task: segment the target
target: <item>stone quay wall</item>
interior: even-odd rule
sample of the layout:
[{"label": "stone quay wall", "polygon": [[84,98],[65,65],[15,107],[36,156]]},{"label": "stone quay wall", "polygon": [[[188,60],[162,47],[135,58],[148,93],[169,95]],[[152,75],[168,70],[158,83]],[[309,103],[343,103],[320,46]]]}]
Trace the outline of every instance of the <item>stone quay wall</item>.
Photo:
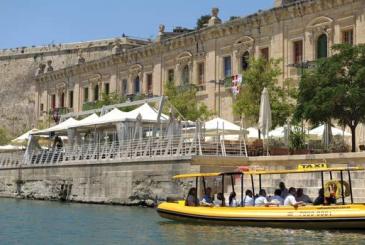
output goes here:
[{"label": "stone quay wall", "polygon": [[176,161],[142,162],[132,162],[74,165],[56,166],[12,168],[0,170],[0,196],[5,197],[46,200],[63,200],[75,202],[97,203],[131,205],[153,205],[156,201],[165,200],[167,196],[175,195],[175,193],[185,193],[189,186],[171,181],[172,176],[183,173],[200,171],[198,166],[191,166],[188,160],[178,160]]},{"label": "stone quay wall", "polygon": [[[365,153],[349,153],[345,154],[332,154],[292,156],[247,158],[209,157],[194,157],[177,160],[165,159],[150,161],[109,162],[80,164],[76,162],[71,164],[54,166],[29,166],[4,168],[0,169],[0,196],[18,198],[46,200],[64,200],[74,202],[131,205],[146,205],[151,206],[170,197],[184,197],[190,187],[195,185],[195,179],[172,180],[173,176],[177,174],[189,173],[234,171],[240,166],[249,166],[253,168],[276,169],[295,169],[299,163],[316,163],[326,160],[331,167],[341,167],[351,164],[365,167]],[[274,191],[278,186],[280,181],[284,181],[288,188],[292,186],[303,189],[311,198],[315,198],[321,185],[320,173],[313,173],[309,174],[283,174],[262,176],[262,187],[267,190],[268,195],[272,195]],[[365,203],[365,171],[352,172],[352,181],[354,201]],[[212,187],[214,192],[221,192],[221,177],[207,179],[207,186]],[[232,190],[230,177],[225,178],[225,193],[227,197]],[[234,178],[234,185],[238,198],[240,198],[240,180]],[[244,179],[244,190],[251,189],[251,180],[247,175]],[[258,192],[259,186],[258,176],[255,176],[255,191]],[[340,180],[340,173],[333,173],[333,180]],[[329,173],[325,173],[325,182],[330,179]],[[348,181],[348,175],[345,171],[343,175],[345,181]],[[200,182],[199,189],[201,194],[204,193]],[[351,201],[347,197],[346,202]]]}]

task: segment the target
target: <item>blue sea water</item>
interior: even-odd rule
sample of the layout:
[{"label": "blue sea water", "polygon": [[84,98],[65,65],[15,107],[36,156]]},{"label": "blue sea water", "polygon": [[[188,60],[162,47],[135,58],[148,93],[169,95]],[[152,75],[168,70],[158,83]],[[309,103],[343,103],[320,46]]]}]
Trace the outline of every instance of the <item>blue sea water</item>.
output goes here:
[{"label": "blue sea water", "polygon": [[365,233],[357,232],[316,231],[244,227],[188,224],[166,220],[159,217],[155,209],[138,207],[129,207],[85,204],[52,202],[9,199],[1,198],[0,203],[0,244],[131,244],[135,245],[144,244],[248,244],[365,244]]}]

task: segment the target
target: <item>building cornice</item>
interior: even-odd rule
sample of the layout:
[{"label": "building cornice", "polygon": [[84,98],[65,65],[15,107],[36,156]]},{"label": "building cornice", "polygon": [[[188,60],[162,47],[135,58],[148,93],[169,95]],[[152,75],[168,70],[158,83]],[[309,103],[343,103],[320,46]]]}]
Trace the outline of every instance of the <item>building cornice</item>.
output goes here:
[{"label": "building cornice", "polygon": [[160,55],[165,52],[195,45],[197,41],[202,42],[214,39],[218,39],[228,35],[242,34],[246,31],[299,17],[323,11],[343,5],[358,2],[364,0],[303,0],[303,1],[270,9],[265,11],[260,11],[254,14],[244,17],[191,32],[162,40],[143,46],[130,49],[121,54],[108,56],[99,60],[92,61],[44,74],[39,75],[34,79],[39,82],[43,82],[64,79],[68,77],[87,72],[92,72],[96,70],[123,63],[131,65],[136,64],[140,59]]}]

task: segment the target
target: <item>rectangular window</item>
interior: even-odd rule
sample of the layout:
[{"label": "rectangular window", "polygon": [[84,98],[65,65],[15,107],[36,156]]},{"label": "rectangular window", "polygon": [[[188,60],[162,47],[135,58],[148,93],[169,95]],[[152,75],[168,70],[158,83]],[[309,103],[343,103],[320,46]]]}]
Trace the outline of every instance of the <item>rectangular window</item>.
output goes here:
[{"label": "rectangular window", "polygon": [[40,115],[42,115],[44,110],[44,105],[42,102],[40,105]]},{"label": "rectangular window", "polygon": [[128,84],[128,80],[127,79],[123,79],[122,82],[122,95],[125,96],[127,95],[128,91],[128,86],[127,88]]},{"label": "rectangular window", "polygon": [[88,102],[89,100],[89,88],[88,87],[84,87],[83,94],[83,100],[84,102]]},{"label": "rectangular window", "polygon": [[205,71],[204,67],[205,69],[204,65],[206,65],[202,62],[203,63],[199,63],[198,66],[198,84],[200,85],[205,83]]},{"label": "rectangular window", "polygon": [[303,58],[303,41],[301,40],[299,41],[295,41],[293,44],[293,63],[296,64],[300,64],[302,62]]},{"label": "rectangular window", "polygon": [[168,72],[168,82],[174,82],[174,69],[169,69]]},{"label": "rectangular window", "polygon": [[68,102],[68,106],[69,108],[73,108],[73,103],[74,97],[73,99],[74,94],[73,91],[69,91],[69,95],[68,99],[69,101]]},{"label": "rectangular window", "polygon": [[51,108],[54,109],[56,108],[56,96],[57,95],[53,94],[51,96]]},{"label": "rectangular window", "polygon": [[269,48],[264,48],[260,49],[260,54],[261,58],[262,58],[267,61],[269,61]]},{"label": "rectangular window", "polygon": [[342,43],[347,44],[353,45],[354,40],[353,37],[353,30],[351,29],[352,30],[347,30],[342,32]]},{"label": "rectangular window", "polygon": [[109,95],[110,91],[110,87],[109,83],[105,83],[104,86],[104,91],[106,95]]},{"label": "rectangular window", "polygon": [[153,78],[152,74],[147,74],[147,93],[148,95],[152,95],[153,93]]},{"label": "rectangular window", "polygon": [[223,63],[224,75],[225,79],[227,77],[231,77],[232,75],[232,71],[231,56],[227,56],[223,58]]}]

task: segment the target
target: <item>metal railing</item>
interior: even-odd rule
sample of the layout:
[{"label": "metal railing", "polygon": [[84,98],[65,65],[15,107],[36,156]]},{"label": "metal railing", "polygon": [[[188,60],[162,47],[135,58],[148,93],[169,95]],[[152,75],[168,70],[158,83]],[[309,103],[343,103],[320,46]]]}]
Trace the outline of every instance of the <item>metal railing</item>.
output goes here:
[{"label": "metal railing", "polygon": [[1,153],[0,156],[0,167],[4,167],[17,166],[21,164],[23,160],[23,152],[18,152],[20,153]]},{"label": "metal railing", "polygon": [[[47,165],[81,163],[93,163],[133,161],[173,160],[187,158],[197,155],[235,156],[246,156],[246,146],[242,143],[231,144],[224,141],[204,141],[198,137],[190,138],[179,136],[174,137],[156,138],[151,137],[125,141],[112,141],[101,143],[91,143],[79,144],[71,146],[66,146],[62,148],[55,148],[44,150],[29,151],[24,158],[23,165]],[[0,164],[0,168],[4,166]]]}]

